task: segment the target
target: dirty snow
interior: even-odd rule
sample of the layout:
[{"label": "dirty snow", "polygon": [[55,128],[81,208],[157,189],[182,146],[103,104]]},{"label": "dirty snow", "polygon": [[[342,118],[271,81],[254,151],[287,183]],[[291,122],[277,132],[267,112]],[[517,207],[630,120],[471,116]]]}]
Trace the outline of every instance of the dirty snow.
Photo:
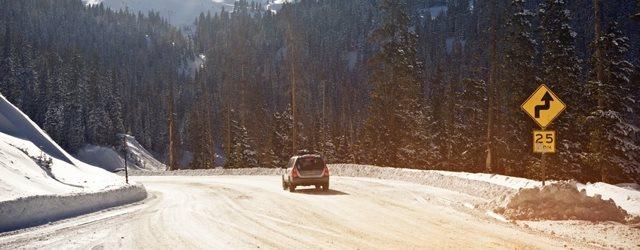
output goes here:
[{"label": "dirty snow", "polygon": [[498,208],[496,211],[502,213],[508,218],[516,220],[583,220],[596,222],[607,221],[625,222],[630,217],[628,213],[615,204],[613,200],[604,200],[598,195],[589,196],[585,190],[579,191],[575,182],[567,181],[562,181],[539,187],[522,189],[507,200],[507,204],[502,208]]}]

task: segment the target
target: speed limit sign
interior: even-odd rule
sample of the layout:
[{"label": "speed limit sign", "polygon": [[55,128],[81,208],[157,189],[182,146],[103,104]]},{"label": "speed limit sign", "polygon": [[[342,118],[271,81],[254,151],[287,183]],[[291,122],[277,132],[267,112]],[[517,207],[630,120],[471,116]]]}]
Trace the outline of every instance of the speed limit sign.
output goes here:
[{"label": "speed limit sign", "polygon": [[534,153],[556,153],[556,131],[533,131],[533,149]]}]

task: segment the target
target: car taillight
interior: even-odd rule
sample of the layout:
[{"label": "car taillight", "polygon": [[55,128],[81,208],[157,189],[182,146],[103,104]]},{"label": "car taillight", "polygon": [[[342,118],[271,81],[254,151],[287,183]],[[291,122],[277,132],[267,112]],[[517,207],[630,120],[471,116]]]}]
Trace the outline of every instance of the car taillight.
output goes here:
[{"label": "car taillight", "polygon": [[299,175],[298,171],[296,167],[293,167],[292,171],[291,172],[291,176],[295,178],[299,177]]},{"label": "car taillight", "polygon": [[325,177],[329,177],[330,174],[329,171],[328,167],[325,165],[323,171],[322,176]]}]

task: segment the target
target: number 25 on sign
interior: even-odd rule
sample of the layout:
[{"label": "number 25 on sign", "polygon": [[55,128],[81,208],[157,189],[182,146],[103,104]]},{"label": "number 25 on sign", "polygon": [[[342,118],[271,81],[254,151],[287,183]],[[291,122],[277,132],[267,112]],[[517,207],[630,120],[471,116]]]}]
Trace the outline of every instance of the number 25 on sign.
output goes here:
[{"label": "number 25 on sign", "polygon": [[537,130],[533,132],[533,149],[534,153],[556,153],[556,131],[541,131]]}]

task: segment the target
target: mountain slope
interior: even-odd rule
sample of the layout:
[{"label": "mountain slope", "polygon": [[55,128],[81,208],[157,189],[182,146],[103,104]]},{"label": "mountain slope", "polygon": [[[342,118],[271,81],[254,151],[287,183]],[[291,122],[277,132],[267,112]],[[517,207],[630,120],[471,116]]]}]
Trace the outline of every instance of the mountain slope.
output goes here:
[{"label": "mountain slope", "polygon": [[[233,10],[234,0],[135,0],[83,0],[88,4],[98,4],[102,3],[106,6],[115,10],[120,9],[128,9],[136,12],[140,11],[144,13],[151,11],[159,12],[161,16],[167,19],[171,23],[179,27],[181,27],[193,25],[194,20],[202,13],[212,12],[212,15],[218,12],[223,8],[228,11]],[[253,2],[262,4],[265,9],[278,10],[284,1],[282,0],[257,0]]]}]

